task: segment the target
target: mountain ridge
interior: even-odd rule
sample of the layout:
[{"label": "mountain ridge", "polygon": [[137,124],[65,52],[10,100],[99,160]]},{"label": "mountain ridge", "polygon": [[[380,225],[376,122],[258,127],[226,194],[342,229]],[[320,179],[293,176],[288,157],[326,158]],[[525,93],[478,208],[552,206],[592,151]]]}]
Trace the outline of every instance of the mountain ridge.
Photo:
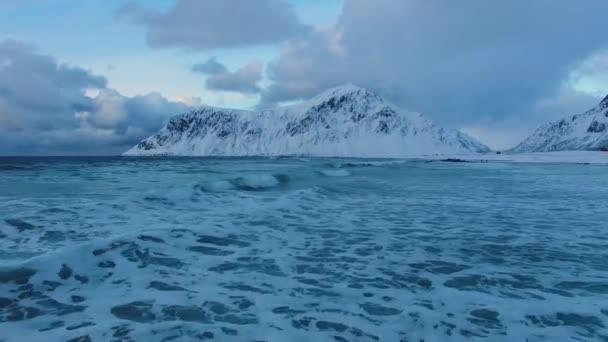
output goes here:
[{"label": "mountain ridge", "polygon": [[489,152],[490,148],[461,132],[441,127],[419,114],[403,111],[391,105],[370,90],[350,84],[329,89],[307,101],[294,105],[257,111],[238,110],[205,106],[173,117],[166,126],[125,153],[127,155],[223,156],[278,156],[301,155],[331,157],[401,157],[428,154],[470,153]]},{"label": "mountain ridge", "polygon": [[569,116],[557,121],[550,122],[541,126],[530,136],[509,151],[514,153],[537,152],[570,151],[583,150],[587,151],[608,150],[608,94],[597,106],[583,113]]}]

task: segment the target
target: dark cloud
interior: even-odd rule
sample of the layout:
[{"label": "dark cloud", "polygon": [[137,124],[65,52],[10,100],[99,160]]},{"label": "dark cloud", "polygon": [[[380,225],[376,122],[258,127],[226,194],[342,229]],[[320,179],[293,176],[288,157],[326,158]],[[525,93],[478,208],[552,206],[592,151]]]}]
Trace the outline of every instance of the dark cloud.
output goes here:
[{"label": "dark cloud", "polygon": [[217,61],[216,57],[213,57],[203,63],[193,65],[192,70],[194,72],[210,75],[218,74],[227,72],[227,68],[222,64]]},{"label": "dark cloud", "polygon": [[605,16],[608,11],[608,0],[575,1],[565,0],[516,0],[493,2],[482,0],[459,1],[427,0],[347,0],[341,16],[335,26],[316,31],[306,37],[293,40],[283,49],[279,58],[270,64],[268,73],[275,84],[263,93],[263,104],[309,97],[329,87],[349,81],[376,90],[393,101],[410,109],[422,112],[447,125],[462,126],[483,120],[496,121],[507,117],[526,120],[539,101],[555,95],[576,65],[595,52],[608,46],[605,32]]},{"label": "dark cloud", "polygon": [[180,102],[171,101],[164,97],[159,92],[155,92],[144,95],[139,95],[132,97],[126,97],[125,107],[130,119],[127,127],[136,127],[147,132],[143,137],[147,137],[151,133],[155,132],[163,126],[169,118],[177,114],[181,114],[190,110],[190,106]]},{"label": "dark cloud", "polygon": [[259,61],[255,61],[233,72],[231,72],[222,64],[215,59],[217,58],[212,58],[204,63],[194,65],[191,69],[195,72],[203,74],[208,76],[206,83],[206,88],[210,90],[214,90],[236,92],[247,94],[253,94],[260,93],[262,89],[258,86],[258,82],[262,80],[264,67],[263,63]]},{"label": "dark cloud", "polygon": [[119,155],[141,140],[141,131],[131,130],[122,135],[114,134],[110,132],[97,130],[85,127],[78,127],[76,128],[51,130],[47,131],[30,131],[24,134],[24,132],[4,131],[0,130],[0,155],[20,156],[37,155],[50,155],[54,156],[67,155]]},{"label": "dark cloud", "polygon": [[[17,41],[0,41],[0,154],[117,154],[123,152],[137,142],[157,130],[170,115],[185,111],[189,108],[184,104],[172,102],[155,93],[142,96],[126,97],[113,90],[106,87],[106,79],[81,68],[58,64],[53,57],[37,53],[34,48]],[[99,92],[95,97],[87,95],[88,91]]]},{"label": "dark cloud", "polygon": [[85,89],[104,88],[106,84],[106,79],[79,68],[58,64],[52,57],[36,53],[33,47],[14,40],[0,41],[0,127],[9,127],[15,130],[30,128],[35,128],[39,130],[47,130],[76,124],[73,117],[73,112],[91,109],[92,104],[91,99],[85,96]]},{"label": "dark cloud", "polygon": [[153,47],[184,47],[202,50],[218,48],[228,48],[278,43],[310,30],[310,28],[300,23],[291,5],[285,0],[180,0],[176,0],[173,6],[167,12],[161,12],[143,7],[137,2],[133,2],[119,10],[120,15],[132,18],[138,23],[146,27],[148,44]]}]

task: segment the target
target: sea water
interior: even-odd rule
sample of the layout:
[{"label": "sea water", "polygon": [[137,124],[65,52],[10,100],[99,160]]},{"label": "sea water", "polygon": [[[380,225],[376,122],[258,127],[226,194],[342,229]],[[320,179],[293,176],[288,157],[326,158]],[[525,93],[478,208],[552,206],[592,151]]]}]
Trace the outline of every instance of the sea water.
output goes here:
[{"label": "sea water", "polygon": [[425,162],[416,160],[275,159],[4,158],[0,160],[0,341],[411,341],[608,341],[608,168],[596,165]]}]

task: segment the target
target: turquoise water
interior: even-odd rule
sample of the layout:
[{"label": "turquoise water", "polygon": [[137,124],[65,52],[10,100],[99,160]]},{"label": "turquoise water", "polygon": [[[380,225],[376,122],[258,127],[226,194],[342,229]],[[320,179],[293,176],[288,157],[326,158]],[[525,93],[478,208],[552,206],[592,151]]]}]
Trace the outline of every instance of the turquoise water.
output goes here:
[{"label": "turquoise water", "polygon": [[608,179],[606,166],[582,165],[485,163],[326,159],[254,159],[0,158],[0,341],[204,341],[597,341],[608,340]]}]

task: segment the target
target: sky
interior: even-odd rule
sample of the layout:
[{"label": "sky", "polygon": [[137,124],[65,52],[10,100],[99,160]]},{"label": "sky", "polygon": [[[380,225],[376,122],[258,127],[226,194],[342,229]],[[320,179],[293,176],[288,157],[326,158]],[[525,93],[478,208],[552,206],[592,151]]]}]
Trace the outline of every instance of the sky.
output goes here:
[{"label": "sky", "polygon": [[158,130],[171,116],[201,105],[249,109],[274,106],[307,99],[328,88],[350,82],[369,89],[405,109],[422,113],[441,125],[462,130],[498,150],[514,146],[543,123],[590,109],[608,92],[608,38],[604,33],[608,2],[604,0],[518,0],[491,2],[484,0],[122,0],[0,0],[0,155],[116,155]]}]

